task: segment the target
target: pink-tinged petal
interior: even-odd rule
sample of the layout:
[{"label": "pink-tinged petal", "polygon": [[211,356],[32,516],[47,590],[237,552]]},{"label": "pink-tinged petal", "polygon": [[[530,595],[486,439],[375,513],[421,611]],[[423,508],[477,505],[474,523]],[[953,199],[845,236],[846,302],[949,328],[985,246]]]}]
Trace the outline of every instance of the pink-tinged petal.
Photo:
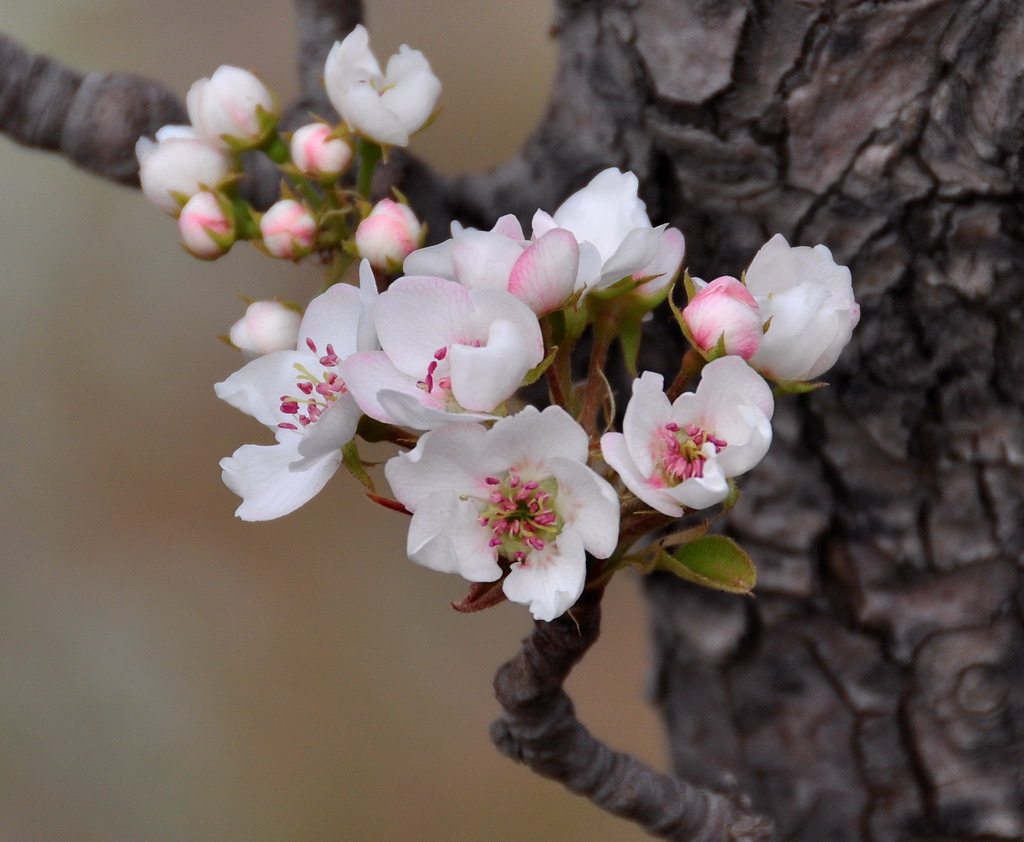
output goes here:
[{"label": "pink-tinged petal", "polygon": [[510,272],[524,250],[520,242],[498,233],[468,230],[455,240],[451,249],[452,264],[456,281],[470,289],[506,289]]},{"label": "pink-tinged petal", "polygon": [[574,290],[579,264],[579,246],[571,232],[561,229],[553,229],[542,236],[522,252],[512,267],[508,280],[508,290],[539,315],[555,310],[562,306]]},{"label": "pink-tinged petal", "polygon": [[551,215],[541,210],[537,210],[534,215],[531,222],[532,232],[532,236],[534,240],[538,239],[549,231],[559,227]]},{"label": "pink-tinged petal", "polygon": [[229,489],[244,499],[236,511],[238,517],[247,521],[265,521],[288,514],[307,502],[320,491],[335,472],[342,459],[340,451],[326,453],[312,460],[304,460],[302,470],[296,470],[294,466],[299,459],[295,446],[300,437],[280,437],[281,441],[275,446],[244,445],[231,456],[221,460],[222,478]]},{"label": "pink-tinged petal", "polygon": [[305,460],[314,459],[325,454],[339,449],[353,439],[359,418],[363,414],[350,394],[342,394],[331,405],[327,407],[316,421],[302,430],[303,435],[298,447],[298,454]]},{"label": "pink-tinged petal", "polygon": [[723,337],[725,354],[733,354],[748,359],[759,349],[763,336],[763,317],[757,302],[741,282],[729,276],[722,276],[700,290],[683,310],[682,315],[690,334],[700,351],[708,352],[715,348]]},{"label": "pink-tinged petal", "polygon": [[492,229],[492,232],[497,233],[514,240],[524,241],[526,239],[520,223],[517,217],[512,214],[508,214],[499,218]]},{"label": "pink-tinged petal", "polygon": [[480,422],[496,420],[497,416],[483,413],[448,411],[423,402],[422,391],[417,394],[386,389],[382,389],[377,392],[377,401],[387,415],[391,417],[394,424],[415,430],[433,430],[452,423]]},{"label": "pink-tinged petal", "polygon": [[308,365],[316,362],[309,353],[298,351],[277,351],[254,359],[223,381],[215,384],[214,389],[218,397],[236,408],[254,417],[263,424],[272,427],[287,419],[280,409],[282,395],[294,396],[297,392],[296,383],[297,373],[295,364]]},{"label": "pink-tinged petal", "polygon": [[656,253],[651,263],[634,273],[634,279],[649,277],[653,279],[640,285],[636,290],[642,295],[647,296],[656,294],[676,280],[685,254],[685,240],[682,233],[677,229],[670,227],[663,231]]},{"label": "pink-tinged petal", "polygon": [[672,419],[671,408],[668,398],[663,391],[664,381],[662,376],[654,372],[645,371],[633,384],[632,396],[627,406],[623,421],[622,431],[625,437],[633,463],[640,475],[649,477],[656,468],[655,445],[662,430]]},{"label": "pink-tinged petal", "polygon": [[528,405],[521,412],[497,422],[489,432],[486,445],[481,454],[480,468],[485,473],[497,475],[514,466],[524,475],[528,474],[533,478],[543,478],[546,461],[557,456],[585,463],[588,455],[588,438],[582,427],[561,407],[549,406],[542,412]]},{"label": "pink-tinged petal", "polygon": [[504,319],[491,322],[486,344],[479,347],[464,345],[453,345],[448,352],[452,395],[461,406],[471,411],[489,412],[512,396],[522,383],[527,372],[541,361],[535,346],[512,324]]},{"label": "pink-tinged petal", "polygon": [[314,354],[318,357],[326,354],[326,346],[330,343],[338,357],[342,359],[357,350],[357,339],[362,308],[362,302],[358,289],[346,284],[335,284],[313,299],[308,306],[299,328],[299,348],[308,347],[306,339],[311,339],[316,347]]},{"label": "pink-tinged petal", "polygon": [[377,333],[381,346],[399,370],[418,379],[424,377],[428,365],[438,350],[449,346],[456,342],[471,341],[476,338],[468,335],[466,326],[473,314],[473,306],[469,291],[456,283],[439,278],[406,276],[397,280],[378,299],[376,314]]},{"label": "pink-tinged petal", "polygon": [[386,390],[401,392],[409,395],[418,400],[440,402],[417,387],[416,379],[399,371],[384,351],[372,351],[353,354],[344,360],[340,366],[341,375],[349,392],[363,412],[375,419],[387,423],[398,423],[379,402],[379,391]]},{"label": "pink-tinged petal", "polygon": [[606,258],[602,268],[601,277],[596,286],[601,287],[612,284],[646,266],[652,262],[658,250],[666,224],[657,228],[643,227],[633,229],[626,234],[612,255]]},{"label": "pink-tinged petal", "polygon": [[638,471],[628,448],[625,436],[620,433],[605,433],[601,439],[601,449],[604,460],[619,476],[628,489],[636,496],[654,509],[672,517],[680,517],[684,513],[683,508],[668,495],[663,487],[652,485],[649,479],[650,474],[643,475]]},{"label": "pink-tinged petal", "polygon": [[511,601],[528,605],[531,613],[536,620],[550,621],[561,615],[574,604],[582,592],[585,581],[586,566],[584,548],[578,536],[572,532],[563,532],[556,541],[541,550],[532,551],[525,561],[512,564],[510,572],[502,585],[504,593]]},{"label": "pink-tinged petal", "polygon": [[438,277],[453,281],[456,280],[452,260],[452,248],[455,241],[450,239],[437,245],[418,249],[406,257],[403,266],[403,273],[408,276],[423,276]]},{"label": "pink-tinged petal", "polygon": [[612,486],[583,463],[555,456],[547,464],[551,474],[558,482],[556,509],[563,519],[565,530],[571,530],[581,536],[585,549],[597,558],[608,558],[616,548],[619,532],[619,500]]},{"label": "pink-tinged petal", "polygon": [[470,296],[474,310],[468,325],[470,333],[477,339],[485,339],[491,323],[501,320],[511,323],[537,356],[532,365],[539,363],[543,358],[544,348],[542,334],[537,316],[526,304],[505,290],[472,290]]},{"label": "pink-tinged petal", "polygon": [[385,466],[385,476],[396,498],[414,513],[429,505],[437,493],[443,491],[462,496],[477,493],[486,496],[486,486],[476,465],[476,461],[483,446],[486,430],[478,424],[449,425],[423,435],[414,449],[389,459]]}]

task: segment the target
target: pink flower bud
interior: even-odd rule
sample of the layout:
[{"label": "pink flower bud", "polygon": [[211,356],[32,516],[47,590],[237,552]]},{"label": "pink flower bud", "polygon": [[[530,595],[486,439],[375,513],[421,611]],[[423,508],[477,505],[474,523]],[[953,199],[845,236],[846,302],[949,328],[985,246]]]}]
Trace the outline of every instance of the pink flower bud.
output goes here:
[{"label": "pink flower bud", "polygon": [[368,260],[374,267],[389,271],[400,268],[405,258],[419,246],[423,235],[423,226],[409,207],[390,199],[384,199],[377,203],[369,215],[359,225],[355,233],[355,242],[360,256]]},{"label": "pink flower bud", "polygon": [[699,351],[705,354],[713,350],[723,336],[726,355],[738,355],[747,360],[759,349],[763,335],[763,326],[761,314],[757,303],[744,284],[732,277],[724,276],[713,281],[698,292],[682,312],[683,319]]},{"label": "pink flower bud", "polygon": [[264,247],[271,256],[296,260],[310,253],[313,249],[316,239],[318,224],[316,218],[299,202],[289,199],[283,199],[271,206],[260,220],[260,229]]},{"label": "pink flower bud", "polygon": [[190,120],[197,133],[209,143],[227,147],[229,142],[248,147],[256,147],[266,139],[276,124],[279,108],[273,95],[261,81],[251,72],[223,64],[209,79],[199,79],[191,87],[185,99]]},{"label": "pink flower bud", "polygon": [[352,147],[342,139],[329,137],[333,130],[330,126],[320,123],[313,123],[302,127],[295,132],[291,140],[290,149],[292,159],[296,167],[305,174],[318,179],[329,179],[337,177],[347,168],[353,157]]},{"label": "pink flower bud", "polygon": [[233,345],[242,350],[246,356],[251,358],[280,350],[293,350],[297,344],[301,315],[289,306],[273,300],[255,301],[249,305],[244,316],[232,326],[229,337]]},{"label": "pink flower bud", "polygon": [[178,222],[179,231],[184,245],[189,252],[198,258],[211,260],[221,256],[228,251],[235,240],[235,222],[228,205],[223,204],[217,195],[207,191],[198,193],[189,200],[182,209]]},{"label": "pink flower bud", "polygon": [[210,145],[198,137],[194,130],[185,126],[165,126],[156,132],[156,142],[144,137],[136,143],[136,155],[140,163],[139,177],[144,195],[166,213],[177,216],[181,209],[181,203],[175,193],[190,199],[204,187],[214,188],[227,176],[231,166],[230,157],[221,150]]}]

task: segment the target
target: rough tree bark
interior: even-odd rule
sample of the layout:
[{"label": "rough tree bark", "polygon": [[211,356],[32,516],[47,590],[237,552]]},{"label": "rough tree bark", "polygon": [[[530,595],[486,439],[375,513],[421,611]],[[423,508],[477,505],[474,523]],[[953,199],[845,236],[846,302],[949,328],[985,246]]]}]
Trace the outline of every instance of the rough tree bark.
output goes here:
[{"label": "rough tree bark", "polygon": [[[796,244],[826,243],[852,271],[863,318],[827,389],[780,405],[772,452],[747,482],[731,526],[760,566],[756,601],[702,592],[671,579],[651,577],[648,585],[657,658],[653,696],[669,725],[675,769],[690,780],[747,791],[758,809],[774,818],[780,840],[935,841],[1024,839],[1024,272],[1024,5],[1013,0],[564,0],[558,6],[559,69],[549,112],[521,155],[493,173],[446,182],[412,159],[397,161],[392,172],[437,233],[453,215],[469,223],[487,223],[501,213],[550,209],[602,167],[617,165],[637,172],[653,219],[671,221],[687,234],[689,267],[697,275],[737,274],[769,235],[780,231]],[[668,329],[646,348],[643,366],[671,373],[680,349]],[[323,32],[348,24],[327,3],[298,4],[323,17]],[[12,95],[0,88],[0,125],[28,143],[11,125]],[[74,151],[73,159],[110,177],[122,177]],[[0,45],[0,67],[10,67],[10,46]]]}]

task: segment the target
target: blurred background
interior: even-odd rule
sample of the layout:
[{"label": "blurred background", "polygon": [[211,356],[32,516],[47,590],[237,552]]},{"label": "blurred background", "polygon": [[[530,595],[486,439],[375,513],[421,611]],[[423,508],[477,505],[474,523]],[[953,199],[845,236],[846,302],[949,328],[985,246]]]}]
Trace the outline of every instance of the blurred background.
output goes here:
[{"label": "blurred background", "polygon": [[[343,470],[311,504],[281,521],[246,525],[232,516],[238,501],[221,483],[217,461],[245,442],[271,443],[260,424],[216,400],[211,386],[241,365],[238,354],[217,340],[245,310],[240,296],[309,299],[320,281],[316,268],[272,262],[243,245],[214,265],[193,260],[179,248],[174,223],[133,191],[94,179],[53,156],[23,149],[0,135],[0,179],[6,204],[0,227],[0,466],[0,840],[25,840],[467,840],[632,840],[639,832],[498,755],[486,737],[497,710],[489,683],[531,627],[527,610],[514,604],[466,617],[448,607],[465,593],[465,582],[419,568],[403,556],[405,519],[372,506]],[[372,46],[384,58],[404,41],[425,52],[445,86],[445,112],[411,147],[447,172],[488,169],[513,153],[542,114],[555,63],[547,0],[507,3],[366,0]],[[0,30],[81,70],[127,70],[161,78],[179,93],[224,62],[254,69],[287,100],[296,92],[291,4],[266,0],[160,3],[148,0],[6,0],[0,13]],[[660,725],[642,697],[647,667],[646,617],[635,578],[624,574],[609,589],[603,638],[569,683],[584,722],[611,744],[663,767]]]}]

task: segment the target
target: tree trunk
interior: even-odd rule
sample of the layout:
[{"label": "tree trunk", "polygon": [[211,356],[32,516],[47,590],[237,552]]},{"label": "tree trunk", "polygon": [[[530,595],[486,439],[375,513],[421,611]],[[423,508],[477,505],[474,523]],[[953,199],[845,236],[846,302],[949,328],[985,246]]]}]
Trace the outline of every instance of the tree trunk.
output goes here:
[{"label": "tree trunk", "polygon": [[[648,579],[656,654],[654,696],[669,726],[675,770],[698,783],[748,792],[785,840],[883,842],[1024,839],[1024,281],[1024,64],[1024,6],[1017,0],[561,0],[556,28],[561,44],[559,71],[548,115],[520,156],[493,173],[446,183],[414,160],[395,155],[391,172],[438,235],[453,216],[473,225],[511,211],[527,219],[537,206],[549,210],[601,168],[614,165],[637,172],[652,219],[672,222],[687,234],[689,270],[697,276],[738,275],[760,245],[777,231],[798,245],[826,244],[852,271],[863,318],[827,389],[780,403],[770,455],[748,478],[729,527],[750,551],[761,570],[756,600],[719,595],[662,576]],[[672,374],[680,345],[667,319],[655,320],[640,365]],[[23,109],[16,92],[0,97],[0,123],[23,141],[43,146],[6,117]],[[352,23],[322,2],[304,3],[337,23],[299,32],[342,31]],[[65,150],[61,150],[110,178],[124,173]],[[141,128],[125,130],[127,150]]]},{"label": "tree trunk", "polygon": [[[519,159],[491,176],[463,182],[460,200],[486,218],[504,207],[549,207],[601,167],[615,164],[637,172],[653,219],[670,220],[687,234],[689,270],[705,278],[738,273],[768,236],[780,231],[795,244],[825,243],[852,271],[863,318],[826,391],[780,403],[772,452],[749,478],[730,525],[760,566],[756,601],[711,594],[664,576],[648,581],[657,659],[654,698],[669,725],[676,771],[712,786],[735,779],[774,820],[781,840],[951,840],[1024,838],[1024,603],[1021,582],[1024,547],[1024,197],[1021,152],[1024,123],[1024,7],[1009,0],[862,2],[648,0],[644,2],[566,2],[560,7],[561,67],[548,117]],[[645,366],[671,372],[678,352],[668,335],[648,345]]]}]

